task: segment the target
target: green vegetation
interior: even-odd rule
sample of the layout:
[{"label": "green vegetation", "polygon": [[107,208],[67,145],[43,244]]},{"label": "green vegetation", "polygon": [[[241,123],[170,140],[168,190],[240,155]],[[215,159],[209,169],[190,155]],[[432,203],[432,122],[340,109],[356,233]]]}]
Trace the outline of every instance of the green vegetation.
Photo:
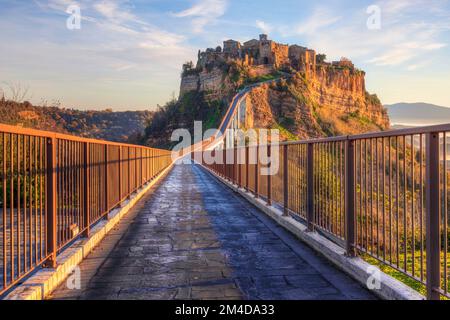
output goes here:
[{"label": "green vegetation", "polygon": [[194,66],[192,61],[187,61],[189,62],[184,63],[182,67],[182,75],[183,77],[191,75],[198,75],[201,71],[202,70],[195,67]]},{"label": "green vegetation", "polygon": [[369,94],[366,90],[365,97],[367,102],[373,105],[381,105],[381,102],[376,94]]},{"label": "green vegetation", "polygon": [[324,54],[317,54],[316,57],[316,61],[318,64],[323,63],[324,63],[326,59],[326,55]]},{"label": "green vegetation", "polygon": [[226,111],[226,102],[222,100],[207,100],[208,92],[191,91],[182,95],[178,101],[174,99],[158,109],[155,113],[147,128],[145,129],[145,133],[140,142],[160,147],[169,148],[173,147],[177,143],[170,141],[171,131],[180,128],[188,129],[193,134],[194,121],[203,121],[203,131],[212,128],[218,127]]},{"label": "green vegetation", "polygon": [[277,71],[272,73],[260,76],[254,77],[246,77],[245,76],[244,81],[239,87],[239,89],[242,89],[247,86],[250,85],[257,83],[273,80],[274,80],[280,77],[282,75]]},{"label": "green vegetation", "polygon": [[[398,280],[412,288],[417,291],[422,295],[426,295],[426,287],[419,281],[412,278],[404,273],[399,271],[392,267],[374,258],[367,254],[361,254],[361,258],[371,264],[376,266],[383,272]],[[420,265],[416,265],[416,270],[420,270]],[[400,260],[402,260],[404,256],[403,257],[403,253]],[[417,253],[418,257],[420,253]]]},{"label": "green vegetation", "polygon": [[298,137],[287,129],[281,124],[277,123],[272,126],[272,129],[278,129],[281,136],[283,136],[287,138],[288,140],[293,141],[298,140]]},{"label": "green vegetation", "polygon": [[134,136],[142,132],[152,116],[152,112],[148,111],[136,111],[114,112],[110,109],[102,111],[84,111],[66,108],[61,108],[57,102],[53,103],[51,106],[47,106],[47,102],[43,101],[43,106],[35,106],[26,101],[21,103],[0,99],[0,123],[19,126],[41,130],[70,134],[84,137],[108,140],[122,142],[126,142]]}]

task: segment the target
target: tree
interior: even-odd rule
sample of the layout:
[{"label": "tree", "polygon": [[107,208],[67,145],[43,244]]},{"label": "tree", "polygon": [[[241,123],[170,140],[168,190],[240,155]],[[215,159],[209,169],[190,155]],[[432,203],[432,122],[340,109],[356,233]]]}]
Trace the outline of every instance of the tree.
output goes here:
[{"label": "tree", "polygon": [[1,87],[0,90],[4,98],[15,102],[20,103],[29,98],[28,96],[29,92],[29,86],[24,86],[19,82],[15,83],[5,82],[4,83],[8,88],[10,92],[10,98],[7,97],[4,90]]},{"label": "tree", "polygon": [[187,61],[189,62],[184,63],[182,67],[182,74],[185,75],[189,74],[194,68],[193,63],[192,61]]},{"label": "tree", "polygon": [[326,59],[326,55],[324,54],[317,54],[316,57],[316,62],[319,63],[324,63]]}]

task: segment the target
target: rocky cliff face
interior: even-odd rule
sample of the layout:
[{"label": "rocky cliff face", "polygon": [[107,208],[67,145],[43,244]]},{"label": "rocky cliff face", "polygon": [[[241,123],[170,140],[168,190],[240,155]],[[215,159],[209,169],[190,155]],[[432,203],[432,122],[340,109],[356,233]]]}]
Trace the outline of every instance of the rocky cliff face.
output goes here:
[{"label": "rocky cliff face", "polygon": [[249,128],[279,128],[282,136],[285,139],[316,137],[353,134],[364,132],[384,130],[389,127],[389,121],[386,112],[377,98],[366,93],[364,86],[364,75],[360,73],[356,74],[349,74],[348,70],[336,72],[324,73],[306,78],[303,73],[297,73],[290,78],[277,84],[266,84],[251,90],[246,101],[247,114],[245,126]]}]

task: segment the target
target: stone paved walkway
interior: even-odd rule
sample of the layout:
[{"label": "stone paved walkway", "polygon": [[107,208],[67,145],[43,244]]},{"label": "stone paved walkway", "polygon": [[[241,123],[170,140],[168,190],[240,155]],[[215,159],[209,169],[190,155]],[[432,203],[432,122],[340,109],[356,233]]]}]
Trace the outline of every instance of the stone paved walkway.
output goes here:
[{"label": "stone paved walkway", "polygon": [[81,264],[82,286],[80,290],[68,290],[64,284],[52,294],[52,298],[57,299],[374,299],[370,293],[330,264],[243,199],[214,179],[198,165],[178,165],[153,192],[146,195],[118,226]]}]

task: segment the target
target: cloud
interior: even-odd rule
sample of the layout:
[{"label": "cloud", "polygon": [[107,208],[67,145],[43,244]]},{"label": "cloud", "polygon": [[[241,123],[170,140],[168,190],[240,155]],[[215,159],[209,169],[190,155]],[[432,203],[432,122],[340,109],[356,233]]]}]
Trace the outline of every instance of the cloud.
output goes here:
[{"label": "cloud", "polygon": [[126,21],[132,21],[137,19],[134,15],[114,1],[102,1],[94,4],[93,6],[96,11],[105,17],[110,20],[116,20],[117,22]]},{"label": "cloud", "polygon": [[257,28],[259,28],[262,32],[266,34],[270,34],[273,29],[273,27],[269,24],[265,22],[260,20],[256,20],[256,24]]},{"label": "cloud", "polygon": [[406,70],[409,71],[414,71],[418,69],[422,68],[430,64],[431,62],[430,60],[426,60],[424,61],[423,61],[407,66]]},{"label": "cloud", "polygon": [[295,28],[295,33],[300,34],[311,35],[317,33],[319,29],[330,26],[334,24],[342,18],[336,15],[328,9],[323,7],[317,7],[314,11],[306,20],[302,22]]},{"label": "cloud", "polygon": [[366,26],[366,22],[369,16],[366,12],[366,7],[362,6],[348,13],[331,8],[316,7],[308,18],[300,24],[293,25],[275,26],[276,30],[281,30],[281,34],[286,37],[300,37],[306,45],[320,52],[325,52],[330,59],[338,59],[342,56],[346,56],[359,62],[364,62],[380,66],[392,66],[401,65],[420,57],[429,58],[425,55],[443,48],[447,46],[443,32],[448,32],[448,16],[442,13],[442,3],[434,0],[388,1],[383,0],[373,3],[381,7],[381,30],[369,30]]},{"label": "cloud", "polygon": [[227,0],[200,0],[195,4],[189,8],[180,12],[172,14],[176,17],[181,18],[192,18],[191,22],[193,27],[193,32],[198,33],[203,32],[205,26],[215,22],[218,18],[224,15],[226,11],[228,3]]}]

